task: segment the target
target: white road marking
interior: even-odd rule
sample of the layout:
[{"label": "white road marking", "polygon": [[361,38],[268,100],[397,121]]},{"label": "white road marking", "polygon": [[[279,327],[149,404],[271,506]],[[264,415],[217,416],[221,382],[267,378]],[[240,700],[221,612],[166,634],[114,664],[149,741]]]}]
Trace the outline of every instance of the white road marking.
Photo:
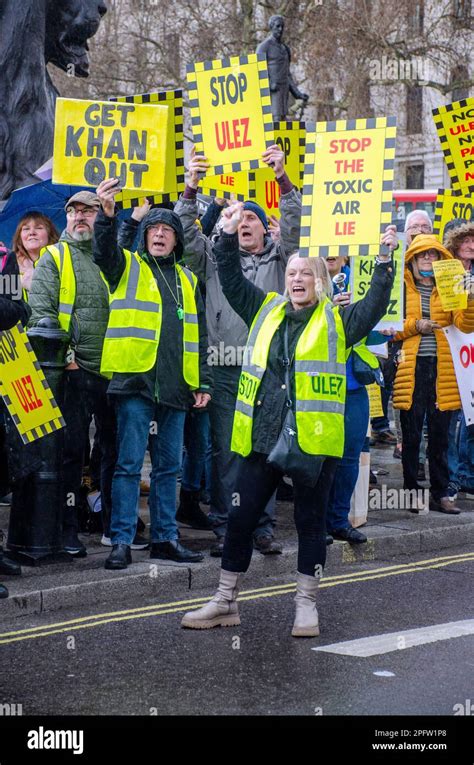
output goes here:
[{"label": "white road marking", "polygon": [[312,648],[313,651],[328,652],[343,655],[359,657],[368,657],[383,654],[416,646],[463,636],[474,634],[474,619],[428,626],[421,628],[384,634]]}]

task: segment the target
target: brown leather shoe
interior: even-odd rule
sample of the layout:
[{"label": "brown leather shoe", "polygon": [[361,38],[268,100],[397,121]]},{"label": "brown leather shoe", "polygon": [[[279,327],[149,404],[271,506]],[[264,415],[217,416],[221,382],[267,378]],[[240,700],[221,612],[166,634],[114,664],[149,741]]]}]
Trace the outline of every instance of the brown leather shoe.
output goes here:
[{"label": "brown leather shoe", "polygon": [[431,511],[435,511],[447,514],[451,514],[456,515],[461,513],[461,510],[455,505],[453,500],[446,496],[438,500],[430,499],[430,503],[429,506]]}]

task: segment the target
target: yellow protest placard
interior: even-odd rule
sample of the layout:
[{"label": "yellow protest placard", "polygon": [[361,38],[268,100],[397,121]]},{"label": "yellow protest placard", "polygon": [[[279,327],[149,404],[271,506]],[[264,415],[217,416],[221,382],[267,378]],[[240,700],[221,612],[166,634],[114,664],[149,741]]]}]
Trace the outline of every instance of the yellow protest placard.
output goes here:
[{"label": "yellow protest placard", "polygon": [[252,198],[253,193],[251,190],[251,174],[243,171],[238,173],[228,173],[215,176],[205,176],[202,180],[200,188],[200,192],[205,195],[213,197],[228,198],[234,197],[241,202]]},{"label": "yellow protest placard", "polygon": [[462,194],[451,189],[439,189],[437,194],[435,206],[435,212],[433,224],[433,231],[442,241],[446,224],[454,219],[463,219],[470,222],[474,217],[474,196],[467,194]]},{"label": "yellow protest placard", "polygon": [[[306,132],[304,123],[296,121],[294,122],[282,122],[274,123],[275,142],[285,154],[285,170],[289,178],[297,188],[302,188],[305,156],[305,138]],[[273,216],[280,217],[279,205],[280,193],[280,187],[271,168],[267,167],[249,173],[252,197],[265,211],[268,217]]]},{"label": "yellow protest placard", "polygon": [[463,265],[458,259],[450,259],[449,260],[433,261],[433,267],[437,289],[441,299],[442,307],[443,311],[462,310],[467,308],[467,292],[463,287],[463,279],[465,272]]},{"label": "yellow protest placard", "polygon": [[273,144],[273,125],[267,65],[265,53],[244,55],[188,65],[187,74],[192,126],[196,151],[206,156],[211,166],[210,172],[218,176],[223,174],[255,169],[264,166],[260,156]]},{"label": "yellow protest placard", "polygon": [[120,103],[58,98],[56,104],[53,167],[53,183],[63,184],[96,186],[105,179],[112,177],[118,178],[121,188],[134,190],[163,189],[165,181],[168,121],[169,107],[162,105]]},{"label": "yellow protest placard", "polygon": [[354,255],[366,256],[379,254],[380,250],[380,235],[391,222],[392,208],[392,192],[395,150],[396,122],[395,117],[329,121],[310,126],[307,122],[307,129],[300,245],[301,256]]},{"label": "yellow protest placard", "polygon": [[[394,273],[394,279],[387,311],[382,320],[377,323],[373,330],[384,330],[392,328],[398,330],[403,330],[404,299],[404,255],[401,245],[392,254]],[[374,257],[359,256],[351,259],[351,284],[352,298],[355,303],[368,293],[375,265]]]},{"label": "yellow protest placard", "polygon": [[369,398],[369,414],[370,418],[379,417],[384,416],[381,394],[381,387],[376,383],[366,386]]},{"label": "yellow protest placard", "polygon": [[169,91],[162,91],[115,98],[111,98],[112,101],[140,104],[155,104],[168,106],[170,111],[170,118],[167,135],[165,180],[163,189],[147,190],[141,190],[139,196],[133,191],[124,191],[115,197],[117,207],[126,209],[140,205],[145,196],[154,204],[178,200],[185,187],[183,124],[183,93],[181,89]]},{"label": "yellow protest placard", "polygon": [[434,121],[445,159],[453,190],[464,192],[474,191],[474,98],[467,98],[432,110]]},{"label": "yellow protest placard", "polygon": [[0,332],[0,393],[24,443],[27,444],[59,429],[65,426],[61,412],[56,403],[49,385],[36,358],[22,325],[18,323],[14,328]]}]

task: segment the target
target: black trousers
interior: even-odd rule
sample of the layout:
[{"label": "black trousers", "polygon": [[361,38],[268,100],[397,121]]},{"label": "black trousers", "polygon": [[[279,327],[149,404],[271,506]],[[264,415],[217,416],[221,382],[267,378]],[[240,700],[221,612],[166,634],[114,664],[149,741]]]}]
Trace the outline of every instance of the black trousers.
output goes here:
[{"label": "black trousers", "polygon": [[[230,510],[222,560],[222,569],[235,572],[245,572],[249,567],[253,549],[252,536],[268,501],[274,492],[282,476],[281,472],[267,464],[267,455],[253,452],[248,458],[240,458],[239,470],[234,488],[234,496],[238,504]],[[326,556],[326,512],[330,491],[338,461],[334,458],[325,458],[316,488],[310,488],[293,481],[294,493],[294,516],[298,537],[298,572],[315,577],[316,566],[324,567]]]},{"label": "black trousers", "polygon": [[436,406],[437,357],[418,357],[416,362],[415,383],[411,408],[407,411],[401,410],[400,417],[403,441],[402,462],[405,489],[421,489],[417,480],[419,453],[425,415],[427,420],[428,430],[428,444],[427,451],[429,463],[430,487],[432,497],[436,500],[446,496],[449,479],[448,463],[447,459],[449,427],[452,411],[440,411]]},{"label": "black trousers", "polygon": [[89,433],[90,422],[93,414],[96,423],[97,437],[101,456],[100,475],[102,512],[104,530],[106,534],[110,523],[111,507],[111,488],[116,459],[116,430],[114,408],[108,404],[107,394],[108,380],[88,372],[83,369],[66,371],[65,390],[63,413],[66,422],[64,456],[64,482],[65,496],[63,514],[63,524],[65,533],[78,531],[79,519],[78,514],[84,456],[84,445]]}]

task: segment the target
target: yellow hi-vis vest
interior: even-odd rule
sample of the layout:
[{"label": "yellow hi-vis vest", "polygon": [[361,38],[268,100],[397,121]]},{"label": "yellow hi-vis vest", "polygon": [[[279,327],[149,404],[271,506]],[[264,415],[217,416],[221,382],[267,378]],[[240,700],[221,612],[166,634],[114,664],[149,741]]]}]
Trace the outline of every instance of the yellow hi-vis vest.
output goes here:
[{"label": "yellow hi-vis vest", "polygon": [[367,338],[364,338],[356,344],[350,348],[348,348],[346,353],[347,359],[352,351],[353,351],[365,362],[373,369],[379,369],[379,362],[377,356],[371,351],[367,348],[366,343]]},{"label": "yellow hi-vis vest", "polygon": [[[105,375],[116,372],[125,373],[137,373],[149,371],[155,364],[159,345],[162,319],[162,301],[155,277],[149,265],[136,253],[124,250],[126,265],[118,286],[114,292],[109,294],[110,315],[104,342],[101,363],[101,373]],[[183,297],[183,377],[192,389],[199,388],[199,328],[195,292],[197,285],[197,277],[186,268],[176,265]]]},{"label": "yellow hi-vis vest", "polygon": [[69,332],[76,294],[76,280],[69,246],[67,242],[60,241],[55,245],[50,245],[42,249],[40,253],[40,258],[46,251],[50,253],[58,270],[60,281],[59,299],[58,308],[58,319],[61,327],[64,331]]},{"label": "yellow hi-vis vest", "polygon": [[[346,387],[345,336],[341,317],[328,298],[318,304],[299,339],[295,351],[295,412],[299,447],[307,454],[342,457],[344,446],[344,414]],[[240,379],[233,426],[231,449],[245,457],[252,451],[252,432],[254,412],[260,385],[266,369],[270,345],[274,335],[284,318],[286,299],[276,293],[269,293],[252,323],[244,356],[245,360]]]}]

